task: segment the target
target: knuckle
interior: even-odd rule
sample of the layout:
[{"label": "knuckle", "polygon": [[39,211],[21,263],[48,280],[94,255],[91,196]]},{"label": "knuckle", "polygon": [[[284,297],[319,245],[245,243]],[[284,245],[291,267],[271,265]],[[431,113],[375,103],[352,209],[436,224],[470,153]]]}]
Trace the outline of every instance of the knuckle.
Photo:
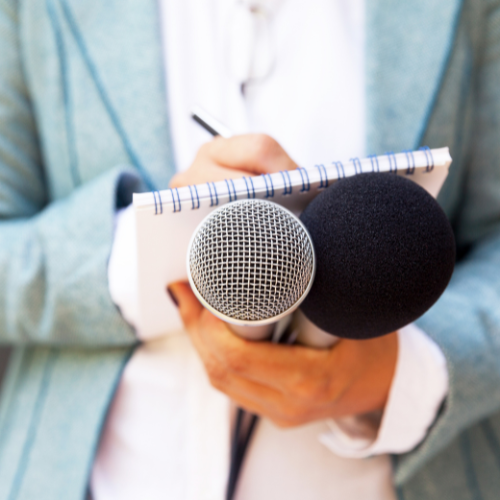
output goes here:
[{"label": "knuckle", "polygon": [[209,161],[212,155],[212,147],[211,143],[204,143],[198,149],[194,159],[188,170],[189,171],[195,170],[202,167],[204,165]]},{"label": "knuckle", "polygon": [[294,385],[294,395],[297,400],[302,401],[310,405],[323,402],[328,398],[328,384],[321,378],[306,378]]},{"label": "knuckle", "polygon": [[183,185],[182,182],[183,174],[177,174],[173,176],[169,184],[171,188],[174,188],[179,187]]},{"label": "knuckle", "polygon": [[317,402],[324,402],[329,399],[330,394],[329,393],[328,384],[325,380],[320,380],[313,384],[310,390],[310,400]]},{"label": "knuckle", "polygon": [[201,158],[205,158],[209,157],[213,146],[212,142],[207,142],[202,144],[199,148],[196,156],[199,160]]},{"label": "knuckle", "polygon": [[279,417],[272,419],[273,423],[279,427],[283,429],[288,429],[304,425],[308,420],[297,415],[292,416],[284,415]]},{"label": "knuckle", "polygon": [[210,385],[215,389],[219,391],[223,392],[226,386],[225,385],[222,381],[218,380],[214,380],[211,378],[209,378]]},{"label": "knuckle", "polygon": [[273,423],[278,427],[282,429],[288,429],[294,427],[294,425],[290,422],[286,420],[277,418],[273,418],[275,419],[272,419]]},{"label": "knuckle", "polygon": [[280,420],[287,423],[290,426],[297,426],[302,424],[307,421],[308,409],[300,405],[290,405],[282,409],[279,419]]},{"label": "knuckle", "polygon": [[210,382],[213,386],[217,388],[221,388],[225,383],[227,379],[227,372],[221,364],[214,361],[210,361],[205,363],[205,368],[209,378]]},{"label": "knuckle", "polygon": [[229,371],[237,373],[241,373],[245,370],[246,364],[245,356],[241,349],[234,347],[225,347],[223,354],[226,365]]},{"label": "knuckle", "polygon": [[245,370],[247,364],[244,349],[239,345],[232,345],[232,343],[226,343],[219,346],[220,351],[219,351],[226,369],[231,372],[239,373]]},{"label": "knuckle", "polygon": [[254,154],[256,158],[259,163],[265,163],[273,154],[277,150],[278,144],[273,138],[267,135],[263,134],[256,134],[254,138],[254,143],[253,148]]}]

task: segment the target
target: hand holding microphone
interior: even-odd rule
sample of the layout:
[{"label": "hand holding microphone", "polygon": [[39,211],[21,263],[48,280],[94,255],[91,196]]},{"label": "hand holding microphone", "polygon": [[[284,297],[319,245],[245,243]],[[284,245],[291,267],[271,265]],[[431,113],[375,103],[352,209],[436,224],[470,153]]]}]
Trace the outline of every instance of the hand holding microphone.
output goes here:
[{"label": "hand holding microphone", "polygon": [[[362,342],[343,340],[332,350],[313,350],[297,346],[287,346],[250,342],[234,337],[227,326],[202,307],[186,284],[176,284],[171,289],[179,298],[181,314],[204,363],[213,384],[241,405],[253,412],[261,414],[282,425],[296,425],[323,418],[365,412],[382,408],[388,393],[397,356],[397,336],[391,335]],[[425,272],[413,281],[439,285],[437,296],[446,284],[449,275],[440,283],[434,279],[428,267],[424,266]],[[386,293],[392,283],[385,281],[383,297],[390,310],[403,304],[397,295]],[[414,247],[421,255],[424,264],[431,261],[425,242],[415,233]],[[386,262],[392,262],[400,253],[413,260],[416,256],[391,246],[390,239]],[[349,211],[344,221],[348,226],[360,230]],[[453,254],[452,236],[444,239],[448,257]],[[354,280],[354,290],[359,290],[369,282]],[[393,219],[395,210],[386,204],[386,216]],[[415,316],[408,315],[400,317],[404,324],[413,320]],[[383,241],[374,237],[381,231],[374,231],[370,242],[375,243]],[[404,288],[398,270],[395,280],[397,285]],[[382,191],[388,191],[390,199],[397,194],[386,186]],[[384,268],[371,261],[371,271]],[[320,309],[327,313],[334,306],[326,304]],[[349,250],[349,241],[342,237],[337,240],[348,244],[342,248]],[[407,207],[409,219],[415,199]],[[345,309],[350,312],[357,304],[352,302]],[[369,310],[377,313],[380,302]],[[445,226],[445,234],[451,235],[450,226]],[[371,220],[364,216],[362,221],[364,225]],[[328,196],[328,189],[317,198]],[[369,251],[362,255],[369,258],[373,252]],[[341,295],[345,284],[336,290]],[[409,266],[417,272],[420,266]],[[309,230],[314,239],[315,228]],[[374,320],[365,315],[365,322]],[[341,187],[347,180],[333,186]],[[398,264],[405,267],[404,260]],[[337,253],[340,259],[347,258]],[[399,196],[401,202],[406,196]],[[442,221],[443,214],[437,218]],[[397,188],[400,194],[405,192]],[[326,245],[332,247],[331,241]]]},{"label": "hand holding microphone", "polygon": [[[187,330],[205,366],[212,384],[233,399],[238,405],[268,418],[280,426],[294,426],[321,419],[383,408],[388,393],[397,357],[397,335],[392,335],[360,343],[342,340],[334,350],[319,350],[296,346],[279,345],[268,342],[250,342],[235,336],[227,325],[201,306],[188,283],[173,283],[169,287],[179,304],[179,310]],[[273,171],[294,168],[295,164],[275,141],[269,137],[246,135],[225,139],[218,139],[200,150],[191,168],[172,181],[174,186],[251,174],[250,166],[260,173],[269,168]],[[218,179],[207,179],[206,165]],[[227,144],[224,153],[217,149]],[[237,140],[239,148],[234,148],[232,142]]]}]

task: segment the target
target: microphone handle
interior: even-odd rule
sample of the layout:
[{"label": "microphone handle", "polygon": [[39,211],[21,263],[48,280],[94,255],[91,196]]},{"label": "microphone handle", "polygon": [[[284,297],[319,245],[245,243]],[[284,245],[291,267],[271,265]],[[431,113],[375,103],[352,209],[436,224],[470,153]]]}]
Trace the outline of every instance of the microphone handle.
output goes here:
[{"label": "microphone handle", "polygon": [[270,340],[274,343],[280,343],[283,334],[289,326],[292,320],[292,313],[276,321],[261,325],[256,326],[250,325],[232,324],[228,324],[229,328],[236,334],[241,337],[248,340],[257,341]]},{"label": "microphone handle", "polygon": [[303,312],[299,309],[292,314],[276,322],[258,326],[235,324],[228,324],[231,330],[239,336],[245,339],[255,341],[271,340],[278,344],[282,335],[287,328],[290,328],[290,334],[286,343],[290,344],[297,343],[305,346],[322,349],[328,348],[334,345],[339,339],[335,336],[328,333],[320,329],[305,316]]},{"label": "microphone handle", "polygon": [[295,338],[296,343],[306,346],[321,349],[325,349],[329,348],[338,342],[339,338],[326,332],[319,328],[306,317],[300,309],[294,313],[291,325],[292,334]]},{"label": "microphone handle", "polygon": [[255,326],[244,325],[228,324],[229,328],[237,335],[245,339],[255,341],[259,341],[266,340],[270,338],[273,332],[276,323],[270,323],[270,324]]}]

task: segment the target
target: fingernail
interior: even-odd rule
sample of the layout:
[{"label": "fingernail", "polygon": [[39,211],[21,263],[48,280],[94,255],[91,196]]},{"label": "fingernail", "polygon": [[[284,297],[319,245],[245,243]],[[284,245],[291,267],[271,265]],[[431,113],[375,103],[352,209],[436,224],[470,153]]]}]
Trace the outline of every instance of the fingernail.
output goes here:
[{"label": "fingernail", "polygon": [[179,307],[179,303],[176,297],[172,291],[170,287],[166,287],[168,288],[166,290],[170,298],[174,304],[177,308]]}]

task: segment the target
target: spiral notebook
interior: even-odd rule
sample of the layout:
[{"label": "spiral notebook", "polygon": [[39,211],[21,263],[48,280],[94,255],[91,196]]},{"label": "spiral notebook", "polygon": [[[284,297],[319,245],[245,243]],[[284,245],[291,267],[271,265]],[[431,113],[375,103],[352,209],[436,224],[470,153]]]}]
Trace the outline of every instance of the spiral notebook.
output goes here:
[{"label": "spiral notebook", "polygon": [[298,215],[317,194],[339,179],[367,172],[387,172],[407,177],[423,187],[436,198],[446,178],[452,160],[448,148],[436,149],[423,148],[417,151],[369,157],[365,159],[358,158],[289,171],[198,185],[139,194],[134,194],[133,203],[136,217],[138,262],[139,329],[150,337],[157,336],[183,328],[177,310],[165,292],[166,285],[174,281],[187,279],[186,266],[187,247],[193,232],[204,217],[217,207],[235,200],[251,198],[265,199],[279,203]]}]

